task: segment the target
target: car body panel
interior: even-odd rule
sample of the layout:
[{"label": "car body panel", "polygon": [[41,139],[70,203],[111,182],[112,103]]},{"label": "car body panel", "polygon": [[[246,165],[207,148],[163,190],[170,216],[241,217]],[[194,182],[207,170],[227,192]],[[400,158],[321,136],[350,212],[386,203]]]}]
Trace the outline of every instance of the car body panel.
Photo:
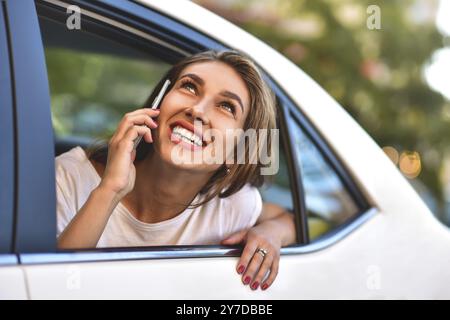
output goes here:
[{"label": "car body panel", "polygon": [[21,267],[13,266],[8,267],[0,267],[0,300],[21,300],[28,299],[29,297],[26,286],[25,275]]},{"label": "car body panel", "polygon": [[0,256],[0,300],[20,300],[27,299],[29,296],[27,290],[25,278],[25,274],[23,270],[20,266],[17,266],[17,256],[10,254],[4,254]]}]

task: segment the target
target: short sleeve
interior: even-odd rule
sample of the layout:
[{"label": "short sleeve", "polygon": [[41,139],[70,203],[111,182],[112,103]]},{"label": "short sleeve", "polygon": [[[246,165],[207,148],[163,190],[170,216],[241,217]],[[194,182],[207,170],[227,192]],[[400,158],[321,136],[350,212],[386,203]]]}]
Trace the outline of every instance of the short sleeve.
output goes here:
[{"label": "short sleeve", "polygon": [[60,163],[56,160],[56,185],[57,207],[57,238],[60,235],[72,219],[76,211],[74,197],[74,192],[73,188],[74,180],[69,171]]},{"label": "short sleeve", "polygon": [[228,235],[237,231],[250,228],[254,226],[260,215],[262,210],[262,198],[257,188],[247,183],[241,190],[227,198],[228,202],[228,209],[225,215],[227,218],[228,222],[225,229]]}]

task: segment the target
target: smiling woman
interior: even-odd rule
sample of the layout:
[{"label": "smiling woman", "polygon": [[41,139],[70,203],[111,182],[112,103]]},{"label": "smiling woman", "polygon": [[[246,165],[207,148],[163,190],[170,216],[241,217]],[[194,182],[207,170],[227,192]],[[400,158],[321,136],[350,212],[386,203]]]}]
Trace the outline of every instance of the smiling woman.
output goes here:
[{"label": "smiling woman", "polygon": [[[230,244],[245,243],[245,248],[236,269],[242,275],[242,281],[255,289],[262,283],[261,289],[267,289],[277,275],[280,247],[295,242],[295,229],[292,215],[275,204],[263,204],[257,188],[265,181],[261,171],[264,166],[258,158],[258,148],[251,148],[248,139],[234,139],[236,131],[275,129],[275,107],[273,95],[253,62],[243,54],[235,51],[208,51],[185,58],[171,68],[161,79],[143,108],[126,114],[107,144],[86,152],[78,146],[56,159],[56,170],[58,205],[58,244],[60,248],[76,248],[195,244]],[[157,111],[149,108],[167,78],[171,83]],[[271,146],[271,136],[261,135],[256,131],[256,146]],[[180,162],[173,158],[180,152],[191,155]],[[233,156],[243,150],[245,162],[241,163]],[[211,161],[212,154],[224,154],[222,161]],[[145,140],[134,150],[134,140],[140,136]],[[202,162],[191,161],[197,156],[201,156]],[[238,149],[240,143],[244,148]]]}]

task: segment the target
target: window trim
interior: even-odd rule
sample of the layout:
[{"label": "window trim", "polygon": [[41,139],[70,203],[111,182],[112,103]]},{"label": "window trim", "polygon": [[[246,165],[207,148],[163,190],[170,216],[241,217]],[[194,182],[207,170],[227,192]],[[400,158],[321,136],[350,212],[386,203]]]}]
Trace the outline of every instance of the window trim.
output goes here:
[{"label": "window trim", "polygon": [[[9,49],[9,26],[6,14],[6,2],[0,1],[0,24],[4,27],[0,29],[0,69],[3,75],[0,79],[0,135],[2,142],[0,145],[0,255],[6,253],[12,253],[13,247],[14,213],[15,200],[14,198],[15,182],[15,152],[13,110],[13,94],[11,66],[11,53]],[[0,264],[2,264],[2,259],[0,259]]]},{"label": "window trim", "polygon": [[[80,251],[74,252],[45,250],[44,253],[24,253],[20,254],[21,263],[25,264],[108,261],[125,260],[150,259],[183,258],[238,256],[242,249],[235,247],[209,246],[171,246],[169,247],[156,247],[112,249],[94,249],[89,252]],[[170,39],[175,42],[181,37],[173,35],[181,29],[189,31],[189,35],[182,40],[191,43],[189,51],[191,53],[208,48],[215,49],[227,48],[219,42],[208,37],[147,7],[131,2],[119,3],[107,0],[93,3],[81,1],[70,1],[96,13],[105,15],[113,18],[140,29],[149,30],[158,29],[160,33],[166,33],[163,38]],[[300,243],[286,248],[282,248],[281,253],[285,255],[308,253],[320,250],[337,242],[376,214],[376,209],[372,208],[362,214],[339,230],[332,231],[324,236],[320,242],[316,242],[306,245]],[[280,107],[286,117],[290,111],[295,110],[301,113],[277,84],[266,76],[274,91],[283,102]],[[293,198],[298,197],[304,198],[303,193],[298,192],[299,186],[294,183]],[[152,27],[145,23],[150,16],[155,22]],[[308,122],[303,116],[299,119]],[[291,165],[297,163],[291,159]],[[48,0],[38,0],[44,3]],[[306,215],[300,212],[300,217]],[[291,151],[291,147],[285,149]],[[298,181],[298,175],[294,181]],[[312,130],[312,126],[308,127]]]},{"label": "window trim", "polygon": [[4,267],[17,265],[18,263],[18,256],[14,254],[1,254],[0,257],[0,267]]},{"label": "window trim", "polygon": [[[89,263],[119,261],[141,261],[165,259],[188,259],[223,257],[240,257],[243,249],[235,246],[169,246],[167,247],[118,248],[89,250],[81,251],[62,251],[54,253],[36,253],[20,254],[20,263],[26,265],[54,264],[71,263]],[[378,214],[377,208],[371,208],[346,225],[342,228],[338,228],[327,234],[319,241],[315,241],[307,245],[295,245],[281,248],[281,256],[309,254],[323,250],[335,244],[346,237]]]},{"label": "window trim", "polygon": [[[170,50],[178,53],[182,55],[187,55],[189,52],[183,50],[148,33],[143,32],[120,22],[98,14],[85,9],[81,11],[82,15],[83,15],[106,24],[135,35],[146,40],[160,45],[165,47]],[[67,9],[71,5],[58,0],[42,0],[48,3]]]},{"label": "window trim", "polygon": [[[289,134],[289,123],[288,125],[289,117],[288,110],[280,98],[279,98],[277,103],[279,116],[280,117],[279,126],[280,131],[283,138],[284,148],[286,155],[287,165],[290,172],[289,178],[295,215],[294,214],[295,221],[297,245],[305,245],[309,243],[309,235],[306,206],[304,192],[301,169],[299,166],[295,156],[293,153],[294,147],[293,142]],[[276,92],[280,90],[276,84],[270,81],[271,88],[274,90],[277,97],[282,97],[281,92]]]}]

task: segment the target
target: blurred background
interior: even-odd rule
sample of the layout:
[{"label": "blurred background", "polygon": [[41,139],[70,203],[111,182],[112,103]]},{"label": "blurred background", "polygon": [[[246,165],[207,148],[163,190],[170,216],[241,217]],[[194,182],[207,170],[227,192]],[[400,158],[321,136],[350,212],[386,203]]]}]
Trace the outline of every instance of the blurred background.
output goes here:
[{"label": "blurred background", "polygon": [[[194,2],[223,17],[264,41],[287,57],[307,73],[331,94],[360,124],[374,139],[418,192],[438,219],[450,227],[450,0],[405,0],[399,1],[321,0],[196,0]],[[366,20],[376,12],[369,9],[373,5],[378,6],[380,15],[380,29],[369,29]]]}]

